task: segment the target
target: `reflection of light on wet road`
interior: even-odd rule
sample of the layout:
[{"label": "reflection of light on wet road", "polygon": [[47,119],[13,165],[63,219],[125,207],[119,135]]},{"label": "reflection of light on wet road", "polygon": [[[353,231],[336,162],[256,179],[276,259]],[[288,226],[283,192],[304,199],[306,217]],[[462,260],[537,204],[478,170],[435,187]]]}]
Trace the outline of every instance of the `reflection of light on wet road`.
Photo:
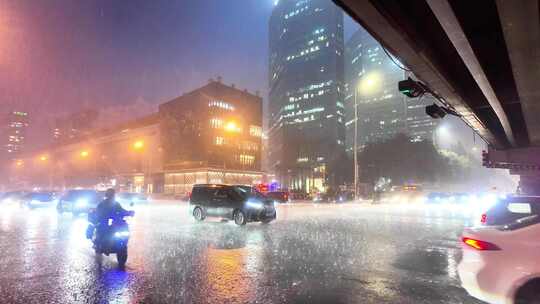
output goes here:
[{"label": "reflection of light on wet road", "polygon": [[[67,244],[65,248],[62,275],[60,281],[63,285],[64,291],[63,295],[66,302],[70,302],[77,301],[80,294],[84,292],[85,286],[92,286],[92,274],[88,271],[88,267],[94,263],[93,254],[91,250],[91,242],[85,238],[85,233],[88,223],[84,218],[79,218],[75,217],[69,222],[67,240]],[[67,221],[70,219],[64,219]]]},{"label": "reflection of light on wet road", "polygon": [[13,216],[17,210],[19,209],[14,206],[8,205],[4,206],[1,206],[2,210],[0,214],[2,219],[2,230],[6,231],[10,228],[10,224]]},{"label": "reflection of light on wet road", "polygon": [[0,249],[8,248],[9,260],[0,259],[0,285],[6,273],[21,274],[22,284],[9,282],[0,286],[5,299],[16,299],[8,303],[152,303],[431,303],[474,303],[460,287],[455,270],[459,250],[454,243],[463,226],[463,217],[438,206],[403,205],[329,204],[279,205],[279,219],[267,225],[252,222],[241,228],[214,220],[198,223],[193,220],[186,204],[169,204],[139,207],[129,226],[132,232],[126,272],[118,271],[115,256],[103,257],[101,264],[96,261],[91,242],[85,238],[86,220],[66,214],[61,216],[38,210],[0,214],[1,227],[10,227],[5,238],[3,229],[0,239]]},{"label": "reflection of light on wet road", "polygon": [[85,233],[87,226],[88,228],[88,223],[85,219],[81,218],[75,218],[70,227],[69,236],[68,238],[69,242],[68,247],[70,248],[69,252],[71,257],[75,257],[79,255],[78,252],[81,248],[88,248],[91,246],[91,242],[85,237]]},{"label": "reflection of light on wet road", "polygon": [[265,241],[263,236],[260,230],[256,230],[248,233],[247,242],[245,249],[247,250],[246,269],[250,274],[255,275],[259,272],[259,268],[261,267],[261,259],[263,242]]},{"label": "reflection of light on wet road", "polygon": [[457,264],[456,257],[453,251],[447,253],[447,260],[448,264],[447,269],[448,275],[450,278],[458,280],[457,268]]},{"label": "reflection of light on wet road", "polygon": [[101,283],[105,289],[106,293],[106,303],[113,304],[126,304],[131,302],[131,293],[129,289],[129,281],[131,274],[125,271],[115,269],[111,269],[101,274]]},{"label": "reflection of light on wet road", "polygon": [[249,253],[246,248],[232,249],[217,249],[208,247],[204,254],[206,261],[206,270],[204,274],[206,278],[205,285],[202,290],[207,292],[208,298],[222,299],[224,303],[251,303],[254,299],[256,290],[253,287],[245,266]]},{"label": "reflection of light on wet road", "polygon": [[25,213],[27,226],[26,229],[26,237],[29,238],[34,238],[38,232],[44,230],[40,227],[40,223],[43,219],[43,217],[41,214],[34,212],[27,212]]}]

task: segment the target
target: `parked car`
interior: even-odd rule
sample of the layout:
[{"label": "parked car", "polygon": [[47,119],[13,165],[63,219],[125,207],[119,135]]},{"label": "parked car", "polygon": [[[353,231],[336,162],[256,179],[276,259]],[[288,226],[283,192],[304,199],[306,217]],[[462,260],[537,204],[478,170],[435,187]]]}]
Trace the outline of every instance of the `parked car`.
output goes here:
[{"label": "parked car", "polygon": [[271,191],[273,192],[268,192],[265,194],[268,198],[276,201],[280,203],[288,203],[289,201],[289,196],[290,196],[288,191]]},{"label": "parked car", "polygon": [[45,208],[54,207],[57,203],[56,194],[53,192],[30,192],[22,197],[20,201],[21,206],[31,209],[41,208]]},{"label": "parked car", "polygon": [[233,220],[238,225],[244,225],[249,222],[258,222],[268,223],[277,218],[273,200],[269,199],[258,191],[254,191],[248,187],[241,186],[221,185],[205,185],[195,185],[191,193],[190,202],[190,212],[197,221],[202,221],[207,217],[216,217],[229,220]]},{"label": "parked car", "polygon": [[121,204],[125,206],[132,206],[137,205],[148,204],[149,200],[147,196],[143,194],[139,193],[123,192],[119,192],[121,193],[116,194],[116,200]]},{"label": "parked car", "polygon": [[480,217],[480,227],[466,228],[462,235],[463,257],[458,267],[458,271],[463,287],[474,297],[489,303],[540,303],[540,197],[510,197],[499,201]]},{"label": "parked car", "polygon": [[57,210],[59,213],[70,212],[75,216],[82,213],[88,213],[89,210],[96,208],[99,203],[104,199],[104,192],[100,191],[92,190],[68,190],[59,200],[57,206]]}]

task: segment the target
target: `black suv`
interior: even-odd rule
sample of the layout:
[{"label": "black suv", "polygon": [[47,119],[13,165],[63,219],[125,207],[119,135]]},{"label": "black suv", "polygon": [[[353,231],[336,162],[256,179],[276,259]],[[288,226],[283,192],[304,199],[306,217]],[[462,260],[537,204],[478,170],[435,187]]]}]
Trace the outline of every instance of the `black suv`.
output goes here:
[{"label": "black suv", "polygon": [[194,185],[190,199],[190,210],[197,221],[203,221],[207,216],[212,217],[217,217],[230,220],[234,220],[237,225],[244,225],[248,222],[252,222],[259,221],[265,223],[269,223],[276,218],[276,211],[274,205],[273,200],[269,199],[259,192],[249,187],[225,185]]}]

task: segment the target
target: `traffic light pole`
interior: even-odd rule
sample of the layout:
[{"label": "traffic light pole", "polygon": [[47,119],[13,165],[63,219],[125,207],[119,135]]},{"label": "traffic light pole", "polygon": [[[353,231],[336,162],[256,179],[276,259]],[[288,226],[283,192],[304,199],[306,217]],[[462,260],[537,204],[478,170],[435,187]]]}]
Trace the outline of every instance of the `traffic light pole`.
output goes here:
[{"label": "traffic light pole", "polygon": [[358,198],[358,162],[357,151],[358,129],[358,123],[357,102],[357,91],[358,91],[355,87],[354,102],[354,109],[355,113],[354,120],[355,118],[354,129],[354,145],[353,149],[354,167],[354,197],[356,201]]}]

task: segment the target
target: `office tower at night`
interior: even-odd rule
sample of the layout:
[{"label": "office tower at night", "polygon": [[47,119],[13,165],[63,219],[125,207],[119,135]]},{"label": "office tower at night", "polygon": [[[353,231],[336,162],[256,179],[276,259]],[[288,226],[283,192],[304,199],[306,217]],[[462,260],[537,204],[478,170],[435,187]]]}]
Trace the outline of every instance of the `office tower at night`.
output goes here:
[{"label": "office tower at night", "polygon": [[413,141],[432,140],[433,131],[436,127],[436,122],[425,114],[425,106],[433,102],[429,97],[410,99],[401,94],[398,89],[398,82],[408,77],[410,73],[400,68],[397,59],[391,60],[382,47],[368,32],[361,28],[347,41],[345,54],[346,84],[346,124],[347,151],[352,153],[354,144],[355,98],[358,109],[358,149],[362,149],[367,143],[381,141],[389,139],[400,133],[407,134]]},{"label": "office tower at night", "polygon": [[67,116],[62,117],[55,119],[53,133],[53,141],[56,143],[60,143],[79,138],[86,136],[92,129],[96,127],[95,124],[99,116],[99,111],[92,109],[86,109],[71,114]]},{"label": "office tower at night", "polygon": [[344,122],[344,67],[343,14],[341,10],[328,0],[281,0],[275,4],[269,24],[270,39],[269,78],[269,148],[268,153],[270,170],[285,187],[309,192],[323,190],[325,186],[334,186],[342,182],[343,173],[340,167],[344,165],[345,137]]},{"label": "office tower at night", "polygon": [[29,124],[28,112],[16,111],[11,111],[5,115],[1,120],[1,130],[0,130],[2,145],[2,153],[1,158],[5,160],[13,159],[19,156],[24,149],[26,141],[27,131]]}]

